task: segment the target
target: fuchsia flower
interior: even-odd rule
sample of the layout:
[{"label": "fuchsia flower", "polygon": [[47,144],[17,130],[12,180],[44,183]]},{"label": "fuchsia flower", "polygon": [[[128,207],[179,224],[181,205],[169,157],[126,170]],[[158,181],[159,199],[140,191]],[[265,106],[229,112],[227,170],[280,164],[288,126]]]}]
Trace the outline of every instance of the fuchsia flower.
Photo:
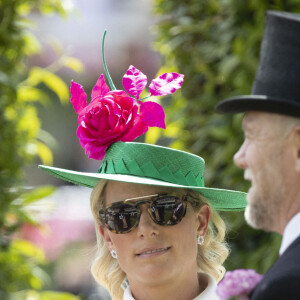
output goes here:
[{"label": "fuchsia flower", "polygon": [[[106,150],[112,143],[120,141],[126,142],[130,141],[147,132],[149,127],[154,127],[165,128],[165,116],[163,108],[159,104],[150,101],[142,102],[137,100],[147,84],[147,76],[133,66],[130,66],[123,78],[123,85],[125,90],[128,94],[121,90],[110,90],[105,81],[102,73],[91,93],[91,102],[87,104],[87,96],[82,86],[72,81],[70,89],[71,95],[71,102],[78,116],[78,124],[77,135],[80,141],[81,146],[85,149],[85,153],[89,155],[89,158],[100,160],[104,158]],[[150,96],[154,96],[167,95],[173,93],[180,88],[183,82],[184,75],[175,73],[165,73],[152,81],[149,87],[150,92]]]},{"label": "fuchsia flower", "polygon": [[255,270],[249,269],[236,269],[238,270],[231,271],[227,271],[222,281],[218,284],[217,293],[221,300],[235,299],[242,300],[246,300],[250,298],[248,296],[250,293],[261,280],[264,276],[255,272]]}]

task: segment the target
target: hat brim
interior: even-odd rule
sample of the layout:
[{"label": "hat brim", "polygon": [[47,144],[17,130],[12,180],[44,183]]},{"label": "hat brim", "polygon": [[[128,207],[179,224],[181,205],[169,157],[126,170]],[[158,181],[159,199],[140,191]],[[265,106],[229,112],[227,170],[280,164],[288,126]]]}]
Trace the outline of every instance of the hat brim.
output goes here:
[{"label": "hat brim", "polygon": [[244,96],[239,96],[226,99],[218,103],[215,107],[215,111],[219,113],[232,114],[245,112],[250,111],[260,111],[288,115],[298,117],[300,117],[300,105],[295,102],[284,99],[271,97],[262,95],[246,95]]},{"label": "hat brim", "polygon": [[124,182],[140,184],[160,186],[195,190],[202,194],[205,198],[209,200],[212,205],[216,210],[229,211],[237,211],[242,210],[247,206],[246,193],[237,191],[222,189],[204,187],[188,186],[180,185],[154,179],[130,175],[114,174],[106,174],[94,173],[80,172],[64,169],[40,165],[38,167],[53,176],[58,178],[78,185],[82,185],[93,189],[97,183],[102,179]]}]

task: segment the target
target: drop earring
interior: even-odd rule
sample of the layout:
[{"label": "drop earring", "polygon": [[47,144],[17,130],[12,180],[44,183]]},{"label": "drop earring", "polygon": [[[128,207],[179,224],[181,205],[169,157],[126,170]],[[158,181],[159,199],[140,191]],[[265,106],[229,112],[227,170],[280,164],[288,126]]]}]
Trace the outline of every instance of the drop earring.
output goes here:
[{"label": "drop earring", "polygon": [[115,251],[114,249],[110,251],[111,255],[113,258],[117,259],[117,255],[116,250]]},{"label": "drop earring", "polygon": [[197,244],[201,246],[202,244],[203,246],[204,240],[204,236],[201,235],[197,235]]}]

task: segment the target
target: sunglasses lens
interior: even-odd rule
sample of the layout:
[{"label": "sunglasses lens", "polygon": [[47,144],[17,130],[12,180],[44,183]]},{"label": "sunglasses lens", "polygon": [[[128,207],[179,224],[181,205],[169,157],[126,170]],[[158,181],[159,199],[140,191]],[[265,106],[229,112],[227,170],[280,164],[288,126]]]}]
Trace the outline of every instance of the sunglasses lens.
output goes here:
[{"label": "sunglasses lens", "polygon": [[112,231],[116,233],[124,233],[130,231],[132,228],[136,226],[137,221],[138,217],[138,213],[137,208],[131,205],[127,204],[120,204],[118,205],[109,207],[106,211],[105,218],[105,222],[109,229]]},{"label": "sunglasses lens", "polygon": [[154,201],[151,207],[151,214],[153,219],[157,224],[162,225],[174,225],[180,222],[185,215],[186,211],[186,201],[184,201],[179,197],[174,196],[170,195],[166,195],[162,196],[158,199]]}]

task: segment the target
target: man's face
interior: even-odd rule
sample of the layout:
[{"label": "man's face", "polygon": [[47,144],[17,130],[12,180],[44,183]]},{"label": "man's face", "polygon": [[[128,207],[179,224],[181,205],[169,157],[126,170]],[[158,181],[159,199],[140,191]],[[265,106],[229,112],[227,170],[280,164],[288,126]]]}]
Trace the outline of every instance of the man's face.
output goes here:
[{"label": "man's face", "polygon": [[247,112],[243,120],[243,129],[245,136],[244,142],[239,150],[234,157],[234,161],[236,165],[244,170],[244,178],[252,183],[249,190],[247,199],[248,203],[245,213],[246,220],[251,226],[269,231],[281,232],[282,226],[285,201],[288,193],[289,181],[289,169],[291,165],[291,160],[289,154],[287,138],[288,134],[283,121],[284,116],[269,113],[259,112]]}]

